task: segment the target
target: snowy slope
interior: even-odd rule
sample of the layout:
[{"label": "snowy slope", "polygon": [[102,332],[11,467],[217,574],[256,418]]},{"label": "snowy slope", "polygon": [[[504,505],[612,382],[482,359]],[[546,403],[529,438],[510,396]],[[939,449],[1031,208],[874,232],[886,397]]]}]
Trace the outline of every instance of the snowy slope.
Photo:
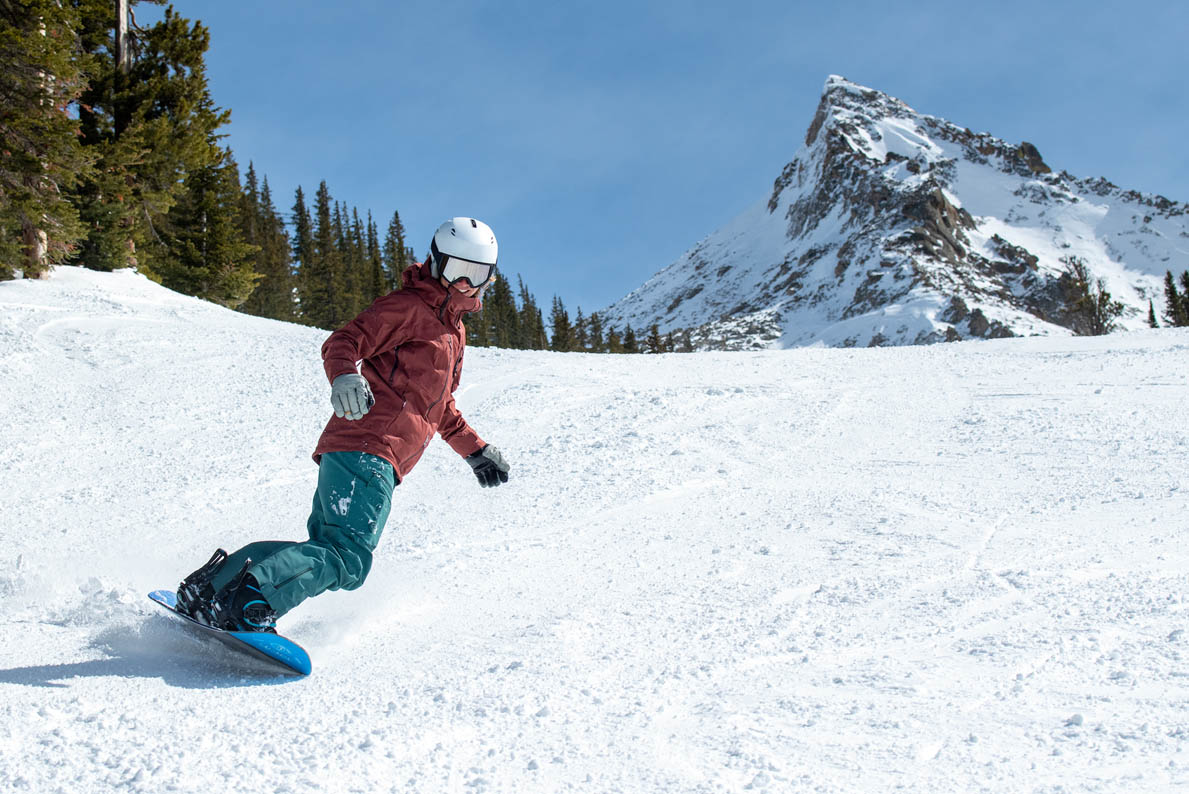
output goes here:
[{"label": "snowy slope", "polygon": [[1071,324],[1059,281],[1070,257],[1080,258],[1126,308],[1118,327],[1133,330],[1146,327],[1149,299],[1163,309],[1162,279],[1167,269],[1179,273],[1189,259],[1189,205],[1124,190],[1101,179],[1088,180],[1052,171],[1031,144],[1014,145],[916,111],[898,99],[832,75],[803,144],[776,180],[772,194],[703,240],[604,312],[605,324],[640,329],[657,324],[661,333],[689,331],[698,349],[747,349],[817,345],[854,346],[925,343],[1015,335],[1069,335]]},{"label": "snowy slope", "polygon": [[194,644],[143,596],[175,582],[221,544],[301,536],[316,474],[308,455],[329,412],[317,331],[240,315],[171,293],[131,273],[99,274],[60,267],[48,282],[0,282],[0,634],[0,790],[38,792],[404,792],[1169,791],[1189,785],[1189,601],[1189,493],[1188,333],[1149,330],[1091,339],[1039,338],[922,347],[634,357],[470,350],[459,406],[515,466],[507,487],[480,490],[467,466],[439,441],[400,489],[368,585],[308,602],[280,626],[312,652],[315,674],[301,681],[257,676]]}]

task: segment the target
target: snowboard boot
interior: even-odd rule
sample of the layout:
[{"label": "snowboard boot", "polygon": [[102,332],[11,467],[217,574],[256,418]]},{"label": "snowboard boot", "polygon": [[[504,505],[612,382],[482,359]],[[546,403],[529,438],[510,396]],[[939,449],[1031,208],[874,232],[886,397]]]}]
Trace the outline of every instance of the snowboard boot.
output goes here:
[{"label": "snowboard boot", "polygon": [[257,580],[248,570],[252,563],[249,558],[234,579],[214,596],[211,602],[212,611],[217,622],[211,624],[228,631],[276,633],[276,613],[264,598]]},{"label": "snowboard boot", "polygon": [[176,608],[178,612],[206,625],[217,626],[211,608],[215,593],[211,580],[222,568],[228,557],[227,552],[220,548],[213,555],[207,563],[192,573],[181,582],[177,591]]}]

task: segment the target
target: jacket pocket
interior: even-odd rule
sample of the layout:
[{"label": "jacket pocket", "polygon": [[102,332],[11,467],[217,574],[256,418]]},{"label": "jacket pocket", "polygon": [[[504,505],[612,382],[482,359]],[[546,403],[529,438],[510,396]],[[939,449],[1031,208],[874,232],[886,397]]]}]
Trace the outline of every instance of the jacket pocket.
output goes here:
[{"label": "jacket pocket", "polygon": [[392,349],[393,361],[388,377],[388,381],[389,385],[395,388],[395,380],[399,364],[399,353],[400,347],[399,345]]},{"label": "jacket pocket", "polygon": [[400,467],[403,471],[408,463],[418,460],[432,439],[433,431],[431,430],[427,432],[424,440],[419,447],[414,450],[411,454],[401,460]]},{"label": "jacket pocket", "polygon": [[417,458],[424,450],[432,436],[432,431],[427,420],[405,400],[402,400],[402,406],[396,417],[391,420],[385,432],[385,440],[398,464],[398,476],[405,471],[408,462]]},{"label": "jacket pocket", "polygon": [[408,413],[408,400],[402,395],[398,395],[401,399],[401,405],[392,419],[388,422],[387,435],[398,435],[399,430],[398,425],[403,417]]}]

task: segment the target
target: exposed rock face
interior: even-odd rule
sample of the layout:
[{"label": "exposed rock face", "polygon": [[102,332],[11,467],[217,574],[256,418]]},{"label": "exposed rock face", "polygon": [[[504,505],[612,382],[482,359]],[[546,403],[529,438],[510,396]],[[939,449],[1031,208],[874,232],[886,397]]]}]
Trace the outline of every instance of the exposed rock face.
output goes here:
[{"label": "exposed rock face", "polygon": [[1039,152],[1034,145],[1028,142],[1022,142],[1020,148],[1020,154],[1031,171],[1035,174],[1044,174],[1051,173],[1051,169],[1045,164]]},{"label": "exposed rock face", "polygon": [[707,238],[605,312],[606,322],[617,327],[658,325],[662,333],[686,329],[699,349],[748,349],[823,344],[841,346],[931,343],[961,339],[1072,332],[1061,279],[1068,256],[1078,256],[1127,308],[1120,327],[1143,327],[1149,299],[1162,295],[1162,274],[1185,258],[1179,253],[1189,247],[1189,208],[1185,204],[1120,189],[1102,179],[1084,180],[1052,171],[1032,143],[1011,144],[917,112],[899,100],[837,77],[829,78],[801,149],[775,180],[771,196]]}]

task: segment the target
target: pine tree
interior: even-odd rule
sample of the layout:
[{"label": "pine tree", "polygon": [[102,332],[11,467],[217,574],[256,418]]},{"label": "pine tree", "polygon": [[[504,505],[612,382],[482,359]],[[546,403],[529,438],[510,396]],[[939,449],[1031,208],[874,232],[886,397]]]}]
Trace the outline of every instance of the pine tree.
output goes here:
[{"label": "pine tree", "polygon": [[508,280],[497,276],[484,299],[485,312],[489,306],[492,314],[490,324],[490,345],[511,350],[522,336],[520,325],[521,317]]},{"label": "pine tree", "polygon": [[261,241],[260,226],[261,216],[259,183],[254,167],[254,163],[250,161],[244,180],[239,218],[239,224],[245,241],[253,245],[259,246]]},{"label": "pine tree", "polygon": [[545,350],[549,349],[549,340],[547,334],[542,310],[536,305],[534,298],[534,319],[533,332],[536,340],[532,349],[541,350]]},{"label": "pine tree", "polygon": [[1114,329],[1117,317],[1125,310],[1121,302],[1113,300],[1102,278],[1098,279],[1092,288],[1089,269],[1084,260],[1072,256],[1061,259],[1067,268],[1060,278],[1060,282],[1067,296],[1068,306],[1067,313],[1071,329],[1079,335],[1104,335]]},{"label": "pine tree", "polygon": [[288,231],[273,201],[267,176],[263,183],[261,202],[265,227],[264,243],[266,254],[263,271],[269,283],[268,298],[266,305],[267,317],[289,321],[296,319],[296,287],[290,253],[291,247]]},{"label": "pine tree", "polygon": [[387,294],[391,289],[388,277],[384,270],[378,235],[378,229],[369,209],[367,221],[367,248],[366,253],[370,278],[370,290],[373,298]]},{"label": "pine tree", "polygon": [[339,316],[340,324],[357,315],[363,308],[365,283],[364,285],[363,263],[354,239],[351,215],[345,202],[336,202],[334,221],[336,243],[340,260],[340,275],[343,293],[343,298]]},{"label": "pine tree", "polygon": [[584,316],[580,305],[577,310],[574,325],[574,349],[583,352],[587,351],[589,345],[588,320]]},{"label": "pine tree", "polygon": [[1181,312],[1185,319],[1185,325],[1189,327],[1189,270],[1182,272],[1181,281],[1182,286],[1181,297]]},{"label": "pine tree", "polygon": [[302,279],[305,289],[302,301],[303,316],[309,324],[328,330],[336,328],[343,324],[343,313],[342,307],[343,293],[340,274],[340,256],[336,241],[331,208],[331,198],[326,184],[323,180],[316,195],[312,232],[310,242],[312,250],[303,263],[304,273]]},{"label": "pine tree", "polygon": [[[263,274],[260,267],[263,254],[261,227],[260,189],[258,180],[254,167],[254,163],[250,161],[240,192],[239,207],[235,217],[243,242],[255,247],[257,252],[251,267],[263,280]],[[239,308],[246,313],[258,314],[252,307],[260,300],[258,282],[257,287]]]},{"label": "pine tree", "polygon": [[267,177],[258,198],[256,226],[260,251],[256,258],[255,269],[261,276],[261,281],[244,305],[243,310],[249,313],[274,319],[289,321],[296,319],[296,309],[294,297],[294,280],[291,266],[289,237],[273,203]]},{"label": "pine tree", "polygon": [[552,301],[550,324],[552,333],[551,338],[550,349],[559,352],[569,352],[575,349],[574,331],[567,311],[560,297],[555,295]]},{"label": "pine tree", "polygon": [[589,351],[597,353],[606,352],[603,334],[603,321],[601,316],[597,313],[592,313],[589,318]]},{"label": "pine tree", "polygon": [[520,320],[518,326],[520,337],[515,345],[518,349],[543,350],[549,348],[549,341],[546,334],[542,313],[538,307],[536,301],[522,280],[518,276],[520,307]]},{"label": "pine tree", "polygon": [[398,212],[394,212],[393,217],[389,223],[383,247],[383,257],[389,280],[392,289],[398,289],[402,284],[403,273],[413,261],[413,257],[410,253],[405,238],[405,231]]},{"label": "pine tree", "polygon": [[[166,217],[185,190],[188,175],[221,165],[220,149],[210,143],[215,131],[229,120],[229,112],[215,107],[209,93],[203,58],[210,42],[209,30],[166,9],[164,19],[136,36],[136,55],[123,65],[116,63],[116,5],[108,0],[73,0],[80,13],[80,40],[89,83],[79,100],[79,117],[83,143],[97,158],[97,167],[74,191],[73,198],[89,233],[76,258],[81,265],[103,270],[134,265],[150,276],[161,262],[176,253],[172,243],[184,230],[162,227],[188,214]],[[210,173],[191,184],[210,180]]]},{"label": "pine tree", "polygon": [[613,326],[607,329],[606,353],[618,354],[625,352],[623,344],[619,335]]},{"label": "pine tree", "polygon": [[332,244],[337,264],[336,274],[339,299],[334,309],[336,319],[335,327],[342,325],[348,319],[358,313],[357,306],[360,300],[360,287],[356,263],[353,258],[348,243],[347,225],[345,221],[345,204],[336,200],[333,205],[332,220]]},{"label": "pine tree", "polygon": [[676,348],[676,344],[673,331],[669,331],[666,335],[664,343],[664,348],[665,352],[675,352]]},{"label": "pine tree", "polygon": [[13,277],[12,263],[19,263],[25,277],[38,277],[51,265],[66,260],[86,233],[75,208],[65,194],[92,173],[92,154],[84,150],[78,138],[79,123],[69,108],[84,91],[85,79],[79,65],[75,31],[79,24],[77,11],[72,5],[46,0],[0,1],[0,280]]},{"label": "pine tree", "polygon": [[665,352],[665,347],[664,342],[660,335],[658,323],[650,325],[649,335],[646,341],[647,352],[651,354],[659,354]]},{"label": "pine tree", "polygon": [[1152,299],[1149,302],[1149,308],[1148,323],[1150,328],[1158,328],[1159,326],[1154,309],[1154,305]]},{"label": "pine tree", "polygon": [[1172,271],[1166,271],[1165,284],[1165,296],[1166,300],[1165,319],[1167,325],[1175,327],[1183,327],[1189,324],[1189,313],[1186,309],[1186,297],[1182,297],[1178,292]]},{"label": "pine tree", "polygon": [[486,308],[486,303],[484,299],[482,309],[474,315],[467,315],[465,324],[466,344],[475,347],[488,347],[491,343],[490,339],[491,325],[483,315]]},{"label": "pine tree", "polygon": [[379,281],[373,281],[374,276],[367,249],[366,233],[357,208],[353,208],[348,236],[352,259],[354,263],[359,292],[352,317],[365,309],[378,297],[386,292]]},{"label": "pine tree", "polygon": [[493,314],[487,294],[494,285],[494,280],[487,290],[481,293],[481,307],[479,312],[466,318],[465,325],[467,336],[466,345],[476,347],[487,347],[492,346]]},{"label": "pine tree", "polygon": [[629,323],[625,328],[623,339],[623,348],[622,352],[630,354],[635,354],[640,352],[640,350],[635,333]]},{"label": "pine tree", "polygon": [[1095,290],[1086,296],[1081,304],[1083,312],[1087,318],[1090,331],[1090,335],[1104,335],[1113,331],[1117,326],[1117,319],[1126,308],[1121,301],[1114,300],[1106,288],[1105,279],[1097,278]]},{"label": "pine tree", "polygon": [[483,294],[481,310],[478,315],[467,321],[468,343],[480,346],[490,346],[511,349],[519,337],[519,316],[515,300],[507,280],[496,274]]},{"label": "pine tree", "polygon": [[308,324],[314,324],[307,312],[314,303],[315,286],[309,278],[314,257],[315,247],[313,240],[313,226],[311,217],[305,202],[303,190],[298,186],[292,211],[292,221],[294,232],[292,241],[293,261],[296,272],[295,283],[298,304],[297,311],[299,319]]},{"label": "pine tree", "polygon": [[168,242],[169,256],[160,260],[157,271],[166,287],[234,308],[243,303],[251,293],[259,277],[252,268],[259,248],[245,242],[237,218],[242,206],[243,196],[239,182],[238,169],[229,149],[220,153],[213,164],[192,170],[187,174],[184,185],[185,192],[169,212],[168,227],[175,231]]}]

